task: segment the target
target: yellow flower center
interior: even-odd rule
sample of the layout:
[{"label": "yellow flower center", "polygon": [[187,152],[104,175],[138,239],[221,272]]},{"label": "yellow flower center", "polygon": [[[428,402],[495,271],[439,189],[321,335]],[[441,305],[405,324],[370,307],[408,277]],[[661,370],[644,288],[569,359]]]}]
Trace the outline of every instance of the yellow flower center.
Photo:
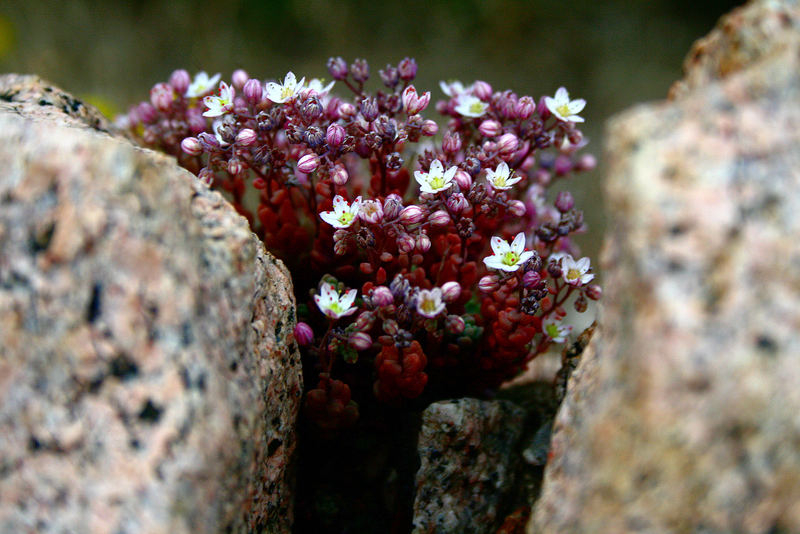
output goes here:
[{"label": "yellow flower center", "polygon": [[581,274],[578,270],[574,269],[569,269],[566,276],[567,280],[571,281],[576,280],[580,278]]},{"label": "yellow flower center", "polygon": [[424,299],[420,307],[423,311],[427,313],[431,313],[435,311],[436,309],[436,304],[433,299]]},{"label": "yellow flower center", "polygon": [[429,179],[429,184],[432,189],[441,189],[445,186],[445,182],[443,176],[435,176]]},{"label": "yellow flower center", "polygon": [[567,103],[564,103],[556,108],[556,112],[563,117],[566,117],[571,115],[571,113],[569,107]]},{"label": "yellow flower center", "polygon": [[478,114],[483,113],[484,110],[483,103],[479,101],[475,102],[473,102],[469,107],[470,112],[472,113],[476,113]]},{"label": "yellow flower center", "polygon": [[512,266],[517,264],[519,260],[519,255],[512,251],[510,251],[505,253],[503,257],[502,262],[506,265]]},{"label": "yellow flower center", "polygon": [[559,329],[557,325],[555,324],[549,324],[545,326],[545,328],[546,332],[549,337],[554,339],[558,337],[559,337]]},{"label": "yellow flower center", "polygon": [[345,212],[340,215],[338,219],[340,223],[345,225],[349,224],[353,221],[354,217],[355,216],[351,213],[349,212]]}]

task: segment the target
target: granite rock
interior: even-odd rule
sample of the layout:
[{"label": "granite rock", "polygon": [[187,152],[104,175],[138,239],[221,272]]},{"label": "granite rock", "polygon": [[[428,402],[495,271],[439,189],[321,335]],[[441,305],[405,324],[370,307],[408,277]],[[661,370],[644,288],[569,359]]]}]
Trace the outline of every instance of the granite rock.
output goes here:
[{"label": "granite rock", "polygon": [[542,496],[535,506],[529,533],[627,533],[631,532],[768,533],[800,532],[800,336],[800,99],[800,12],[797,1],[763,0],[737,10],[695,48],[687,63],[689,71],[670,102],[639,106],[612,120],[608,128],[608,175],[606,193],[610,223],[604,255],[605,284],[600,333],[595,334],[573,375],[555,423]]},{"label": "granite rock", "polygon": [[292,336],[295,313],[290,278],[282,263],[271,257],[228,203],[167,157],[139,148],[117,135],[101,114],[34,77],[7,76],[0,79],[0,345],[0,532],[147,533],[290,532],[292,517],[292,477],[296,418],[302,389],[299,354]]},{"label": "granite rock", "polygon": [[525,410],[508,401],[484,401],[468,398],[433,403],[423,412],[418,447],[421,464],[416,477],[416,493],[414,507],[413,532],[417,534],[428,533],[495,533],[506,511],[502,509],[505,500],[509,498],[514,487],[515,472],[520,460],[518,445],[524,426]]}]

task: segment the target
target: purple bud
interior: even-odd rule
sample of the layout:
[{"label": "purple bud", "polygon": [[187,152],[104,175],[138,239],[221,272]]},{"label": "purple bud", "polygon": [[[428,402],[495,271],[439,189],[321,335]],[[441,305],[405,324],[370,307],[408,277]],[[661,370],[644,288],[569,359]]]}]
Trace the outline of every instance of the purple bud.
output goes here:
[{"label": "purple bud", "polygon": [[575,166],[576,170],[583,171],[591,171],[596,167],[597,163],[596,159],[593,155],[589,154],[583,154],[579,159]]},{"label": "purple bud", "polygon": [[584,290],[587,297],[592,300],[599,300],[602,295],[602,289],[599,285],[595,284],[591,284],[586,286]]},{"label": "purple bud", "polygon": [[244,170],[244,166],[242,162],[237,158],[233,158],[228,161],[227,165],[227,169],[229,173],[233,176],[240,174]]},{"label": "purple bud", "polygon": [[396,242],[398,249],[400,253],[408,253],[412,251],[415,247],[415,241],[413,237],[406,233],[404,233],[397,237]]},{"label": "purple bud", "polygon": [[450,212],[458,214],[465,210],[469,207],[469,203],[462,193],[457,192],[447,197],[446,204]]},{"label": "purple bud", "polygon": [[383,307],[388,306],[394,303],[394,298],[389,288],[385,286],[379,286],[374,288],[371,295],[371,301],[374,306],[379,307]]},{"label": "purple bud", "polygon": [[155,121],[158,115],[156,109],[150,104],[145,102],[141,102],[135,109],[135,114],[141,122],[146,124],[151,123]]},{"label": "purple bud", "polygon": [[450,223],[451,219],[448,213],[444,210],[437,210],[431,214],[429,218],[429,222],[434,226],[445,226]]},{"label": "purple bud", "polygon": [[414,79],[416,75],[417,71],[417,66],[416,61],[412,58],[405,57],[398,65],[398,72],[402,80],[406,81],[410,81]]},{"label": "purple bud", "polygon": [[345,138],[346,133],[343,127],[337,123],[333,123],[327,128],[326,139],[327,142],[330,147],[337,148],[342,145]]},{"label": "purple bud", "polygon": [[314,335],[312,329],[307,323],[303,322],[298,322],[294,329],[294,335],[297,342],[300,346],[304,346],[308,345],[313,342]]},{"label": "purple bud", "polygon": [[479,131],[483,136],[488,137],[494,137],[502,133],[502,125],[496,120],[489,119],[482,122],[479,127]]},{"label": "purple bud", "polygon": [[481,292],[485,293],[489,293],[494,291],[498,289],[499,285],[499,278],[495,275],[484,275],[479,281],[478,287]]},{"label": "purple bud", "polygon": [[242,69],[236,69],[232,74],[232,85],[238,90],[242,90],[242,89],[249,78],[247,72]]},{"label": "purple bud", "polygon": [[157,109],[161,111],[168,111],[174,99],[174,90],[171,85],[164,83],[158,83],[150,90],[150,100],[152,105]]},{"label": "purple bud", "polygon": [[455,173],[454,179],[457,184],[462,191],[467,191],[471,188],[472,184],[472,177],[466,172],[460,169]]},{"label": "purple bud", "polygon": [[342,118],[347,119],[352,118],[357,112],[356,108],[352,103],[344,102],[340,104],[338,109],[338,113]]},{"label": "purple bud", "polygon": [[353,62],[350,67],[350,72],[354,80],[361,83],[365,82],[369,77],[369,67],[367,61],[360,58],[356,58]]},{"label": "purple bud", "polygon": [[515,108],[515,114],[519,120],[525,120],[531,117],[536,109],[536,104],[534,100],[529,96],[524,96],[519,99]]},{"label": "purple bud", "polygon": [[243,146],[250,146],[257,141],[257,135],[255,131],[249,128],[245,128],[238,133],[236,137],[236,144]]},{"label": "purple bud", "polygon": [[[424,218],[426,214],[422,208],[416,205],[411,205],[402,209],[399,214],[399,221],[404,224],[407,225],[415,224],[421,222]],[[386,206],[384,210],[386,214]]]},{"label": "purple bud", "polygon": [[385,68],[378,71],[380,75],[383,83],[386,87],[393,88],[399,83],[399,74],[397,69],[391,65],[387,64]]},{"label": "purple bud", "polygon": [[448,303],[456,301],[460,297],[462,289],[459,283],[455,281],[445,282],[441,287],[443,295],[443,299]]},{"label": "purple bud", "polygon": [[259,103],[262,99],[263,91],[262,85],[260,81],[256,79],[250,79],[245,82],[243,89],[243,93],[246,100],[251,104],[255,105]]},{"label": "purple bud", "polygon": [[197,137],[204,151],[210,152],[214,152],[220,148],[220,144],[217,138],[213,135],[206,132],[201,132]]},{"label": "purple bud", "polygon": [[186,70],[181,69],[173,71],[170,77],[169,82],[177,94],[184,95],[188,89],[188,88],[191,83],[191,78],[189,74]]},{"label": "purple bud", "polygon": [[348,66],[346,62],[343,58],[339,57],[332,57],[328,59],[327,67],[329,72],[334,79],[340,81],[346,79],[348,71]]},{"label": "purple bud", "polygon": [[423,253],[427,252],[431,246],[431,241],[427,234],[422,233],[417,236],[415,244],[417,250]]},{"label": "purple bud", "polygon": [[541,276],[538,271],[532,270],[526,272],[523,276],[522,283],[525,288],[532,288],[537,286],[541,281]]},{"label": "purple bud", "polygon": [[557,194],[555,201],[555,206],[560,213],[565,213],[571,210],[574,206],[574,199],[571,193],[567,191],[562,191]]},{"label": "purple bud", "polygon": [[519,145],[518,137],[512,133],[506,133],[499,137],[497,141],[497,148],[500,153],[508,154],[515,151]]},{"label": "purple bud", "polygon": [[431,120],[425,120],[422,124],[421,132],[425,136],[434,136],[438,131],[438,125],[435,121]]},{"label": "purple bud", "polygon": [[374,312],[368,311],[363,311],[358,317],[355,323],[355,329],[362,331],[368,331],[372,329],[375,320],[375,316]]},{"label": "purple bud", "polygon": [[564,156],[560,156],[556,158],[554,165],[554,171],[557,176],[563,176],[569,173],[573,169],[573,165],[569,157]]},{"label": "purple bud", "polygon": [[473,94],[478,98],[483,101],[489,101],[492,96],[492,89],[491,85],[484,81],[478,81],[474,82],[473,89]]},{"label": "purple bud", "polygon": [[361,351],[369,349],[372,345],[372,339],[367,333],[363,332],[355,332],[350,336],[349,341],[350,346],[357,350]]},{"label": "purple bud", "polygon": [[378,105],[375,99],[365,98],[360,102],[360,111],[365,120],[370,122],[376,119],[379,113]]},{"label": "purple bud", "polygon": [[308,174],[314,171],[318,168],[320,162],[318,156],[312,153],[313,154],[307,154],[301,157],[298,161],[297,166],[297,170],[305,174]]},{"label": "purple bud", "polygon": [[346,184],[349,178],[349,175],[347,171],[344,167],[340,165],[336,165],[331,174],[332,181],[337,185],[341,186]]},{"label": "purple bud", "polygon": [[181,143],[181,148],[183,152],[189,155],[194,156],[200,155],[204,151],[200,143],[197,138],[193,137],[186,137]]},{"label": "purple bud", "polygon": [[400,196],[395,193],[388,195],[384,201],[383,211],[385,216],[388,220],[392,220],[396,218],[400,213],[402,209],[402,200]]},{"label": "purple bud", "polygon": [[523,217],[526,213],[526,206],[522,201],[514,199],[516,200],[510,200],[508,205],[509,211],[514,215],[518,217]]},{"label": "purple bud", "polygon": [[443,139],[442,144],[442,148],[444,152],[450,154],[454,154],[458,152],[461,148],[462,144],[460,135],[457,133],[446,132]]},{"label": "purple bud", "polygon": [[447,315],[445,322],[445,326],[448,332],[452,334],[459,334],[463,332],[466,326],[465,322],[463,318],[457,315]]}]

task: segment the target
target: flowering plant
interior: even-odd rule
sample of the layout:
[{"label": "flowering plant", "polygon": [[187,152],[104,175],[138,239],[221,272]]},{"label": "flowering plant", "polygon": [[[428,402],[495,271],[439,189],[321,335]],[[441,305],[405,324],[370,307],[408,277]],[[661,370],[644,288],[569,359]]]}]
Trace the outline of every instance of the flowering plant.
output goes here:
[{"label": "flowering plant", "polygon": [[[368,93],[369,65],[364,61],[333,58],[327,63],[332,82],[297,77],[290,71],[281,83],[260,81],[236,70],[230,84],[201,72],[193,79],[181,69],[151,90],[151,99],[134,107],[120,122],[148,145],[170,153],[206,183],[225,192],[267,246],[292,272],[299,305],[295,338],[303,348],[306,383],[315,384],[306,395],[307,414],[325,428],[345,426],[356,420],[359,403],[374,397],[387,404],[475,391],[500,385],[554,343],[564,343],[572,328],[564,322],[568,303],[581,313],[602,291],[593,281],[589,258],[580,258],[570,236],[584,229],[583,217],[569,192],[560,192],[550,204],[546,192],[554,180],[595,167],[594,157],[578,153],[585,144],[578,126],[585,101],[570,99],[565,88],[538,100],[508,91],[493,91],[488,83],[441,82],[444,97],[434,108],[448,119],[441,138],[439,124],[423,116],[432,98],[412,85],[418,68],[412,58],[379,71],[383,89]],[[332,96],[334,82],[346,87],[350,96]]]}]

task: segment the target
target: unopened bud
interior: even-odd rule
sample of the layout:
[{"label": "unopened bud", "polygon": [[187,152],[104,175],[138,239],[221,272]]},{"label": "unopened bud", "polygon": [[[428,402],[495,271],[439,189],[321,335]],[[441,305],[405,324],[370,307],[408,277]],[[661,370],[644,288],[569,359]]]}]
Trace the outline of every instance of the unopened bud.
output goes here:
[{"label": "unopened bud", "polygon": [[488,119],[483,121],[480,125],[478,129],[481,134],[486,137],[494,137],[502,133],[502,125],[497,121],[492,119]]},{"label": "unopened bud", "polygon": [[519,120],[525,120],[531,117],[536,109],[536,104],[534,100],[529,96],[522,96],[518,101],[515,110],[515,114]]},{"label": "unopened bud", "polygon": [[588,306],[588,302],[585,296],[582,293],[574,302],[574,308],[577,312],[581,313],[585,312]]},{"label": "unopened bud", "polygon": [[459,298],[461,294],[462,289],[459,283],[455,281],[445,282],[441,287],[443,295],[443,299],[448,303],[453,302]]},{"label": "unopened bud", "polygon": [[565,213],[571,210],[574,206],[574,199],[571,193],[567,191],[562,191],[557,194],[555,201],[555,206],[560,213]]},{"label": "unopened bud", "polygon": [[332,77],[336,80],[343,80],[347,78],[348,70],[348,66],[346,62],[343,58],[339,57],[330,57],[327,64],[328,70]]},{"label": "unopened bud", "polygon": [[474,82],[473,89],[473,94],[478,98],[483,101],[489,101],[492,96],[492,89],[491,85],[484,81],[478,81]]},{"label": "unopened bud", "polygon": [[586,286],[584,291],[587,297],[592,300],[599,300],[602,295],[602,289],[600,285],[595,284],[591,284]]},{"label": "unopened bud", "polygon": [[333,148],[337,148],[342,145],[345,138],[346,133],[344,129],[341,125],[337,123],[332,123],[327,129],[326,136],[326,140],[329,146]]},{"label": "unopened bud", "polygon": [[459,169],[455,174],[454,179],[457,184],[462,191],[467,191],[471,188],[472,184],[472,177],[468,173],[463,170]]},{"label": "unopened bud", "polygon": [[332,181],[337,185],[345,185],[349,178],[349,174],[345,168],[341,165],[337,165],[333,170],[331,174]]},{"label": "unopened bud", "polygon": [[242,161],[237,158],[231,158],[227,164],[227,169],[230,175],[235,176],[243,172],[244,168]]},{"label": "unopened bud", "polygon": [[242,69],[236,69],[232,74],[232,78],[231,78],[233,86],[238,90],[242,90],[242,89],[249,78],[247,72]]},{"label": "unopened bud", "polygon": [[197,138],[193,137],[186,137],[181,143],[181,148],[183,152],[189,155],[196,156],[202,154],[203,149],[200,143]]},{"label": "unopened bud", "polygon": [[479,281],[478,287],[481,292],[485,293],[489,293],[494,291],[498,289],[499,285],[499,278],[495,275],[484,275]]},{"label": "unopened bud", "polygon": [[315,154],[306,154],[299,159],[297,166],[297,170],[303,173],[308,174],[314,171],[318,168],[320,162],[318,156]]},{"label": "unopened bud", "polygon": [[425,92],[423,95],[419,96],[414,86],[410,85],[402,92],[402,98],[403,106],[408,115],[414,115],[421,112],[428,106],[431,96],[430,92]]},{"label": "unopened bud", "polygon": [[399,221],[404,224],[407,225],[415,224],[420,222],[424,219],[426,212],[420,207],[415,205],[411,205],[404,208],[400,211],[399,217]]},{"label": "unopened bud", "polygon": [[181,69],[173,71],[170,77],[169,82],[177,94],[184,95],[188,89],[188,88],[191,83],[191,78],[189,74],[186,70]]},{"label": "unopened bud", "polygon": [[397,321],[393,319],[385,319],[382,326],[384,332],[389,335],[394,335],[398,333],[399,327]]},{"label": "unopened bud", "polygon": [[417,250],[423,253],[427,252],[431,246],[431,241],[427,234],[421,233],[416,237],[416,241],[415,245]]},{"label": "unopened bud", "polygon": [[349,341],[350,346],[359,351],[368,350],[372,345],[372,339],[367,333],[363,332],[355,332],[350,336]]},{"label": "unopened bud", "polygon": [[404,233],[397,237],[396,242],[398,249],[399,253],[408,253],[412,251],[415,247],[415,241],[413,237],[406,233]]},{"label": "unopened bud", "polygon": [[454,154],[460,150],[462,145],[461,138],[458,133],[453,133],[447,132],[444,136],[442,143],[442,148],[444,152],[450,154]]},{"label": "unopened bud", "polygon": [[426,120],[422,123],[422,127],[421,129],[422,135],[427,136],[434,136],[438,131],[438,124],[432,120]]},{"label": "unopened bud", "polygon": [[400,213],[402,209],[402,200],[400,196],[395,193],[388,195],[384,201],[383,210],[384,214],[387,219],[392,220],[396,218]]},{"label": "unopened bud", "polygon": [[383,83],[386,87],[393,88],[399,83],[399,74],[397,69],[391,65],[387,64],[385,69],[378,70],[380,75]]},{"label": "unopened bud", "polygon": [[294,333],[295,339],[300,346],[305,346],[310,344],[313,340],[314,336],[313,331],[307,323],[303,322],[298,322],[294,329]]},{"label": "unopened bud", "polygon": [[347,253],[348,245],[346,241],[342,240],[334,243],[334,253],[337,255],[343,255]]},{"label": "unopened bud", "polygon": [[174,91],[171,85],[164,83],[158,83],[150,90],[150,100],[152,105],[157,109],[161,111],[168,111],[174,99]]},{"label": "unopened bud", "polygon": [[448,197],[446,203],[449,210],[454,214],[458,214],[465,210],[469,207],[469,203],[462,193],[456,192]]},{"label": "unopened bud", "polygon": [[416,61],[412,58],[405,57],[398,65],[398,73],[401,79],[405,81],[410,81],[414,79],[416,75],[417,71],[417,66]]},{"label": "unopened bud", "polygon": [[500,153],[508,154],[517,150],[519,143],[517,136],[512,133],[506,133],[499,137],[497,141],[497,148]]},{"label": "unopened bud", "polygon": [[354,80],[362,83],[366,81],[369,77],[369,67],[367,61],[360,58],[356,58],[350,66],[350,72]]},{"label": "unopened bud", "polygon": [[245,128],[238,133],[236,137],[236,144],[242,146],[249,146],[253,144],[257,139],[257,135],[255,131],[249,128]]},{"label": "unopened bud", "polygon": [[445,322],[445,326],[448,332],[452,334],[459,334],[463,332],[466,326],[465,322],[463,318],[457,315],[447,315]]},{"label": "unopened bud", "polygon": [[590,171],[594,169],[597,164],[597,160],[593,155],[589,154],[583,154],[579,159],[575,166],[576,170],[583,171]]},{"label": "unopened bud", "polygon": [[529,289],[537,286],[541,281],[541,276],[538,271],[531,270],[526,272],[523,276],[522,282],[524,287]]},{"label": "unopened bud", "polygon": [[377,307],[383,307],[388,306],[394,303],[394,298],[389,288],[385,286],[378,286],[372,290],[371,299],[372,304]]},{"label": "unopened bud", "polygon": [[338,113],[341,117],[345,119],[349,119],[353,117],[357,112],[356,108],[352,103],[344,102],[339,105]]},{"label": "unopened bud", "polygon": [[431,214],[429,218],[429,222],[434,226],[445,226],[450,223],[451,219],[448,213],[444,210],[437,210]]},{"label": "unopened bud", "polygon": [[250,79],[245,82],[242,90],[245,98],[247,102],[254,105],[258,104],[261,100],[263,95],[263,90],[262,85],[260,81],[256,79]]},{"label": "unopened bud", "polygon": [[526,206],[522,201],[518,200],[511,200],[508,204],[509,211],[514,215],[518,217],[523,217],[526,213]]},{"label": "unopened bud", "polygon": [[355,329],[362,331],[368,331],[372,329],[375,320],[375,316],[374,312],[368,311],[363,311],[357,318],[355,324]]},{"label": "unopened bud", "polygon": [[350,234],[349,230],[345,229],[338,229],[334,232],[333,237],[334,244],[340,241],[345,240]]},{"label": "unopened bud", "polygon": [[220,144],[217,138],[213,135],[206,132],[201,132],[197,137],[198,140],[202,147],[204,151],[212,152],[217,150],[220,148]]}]

